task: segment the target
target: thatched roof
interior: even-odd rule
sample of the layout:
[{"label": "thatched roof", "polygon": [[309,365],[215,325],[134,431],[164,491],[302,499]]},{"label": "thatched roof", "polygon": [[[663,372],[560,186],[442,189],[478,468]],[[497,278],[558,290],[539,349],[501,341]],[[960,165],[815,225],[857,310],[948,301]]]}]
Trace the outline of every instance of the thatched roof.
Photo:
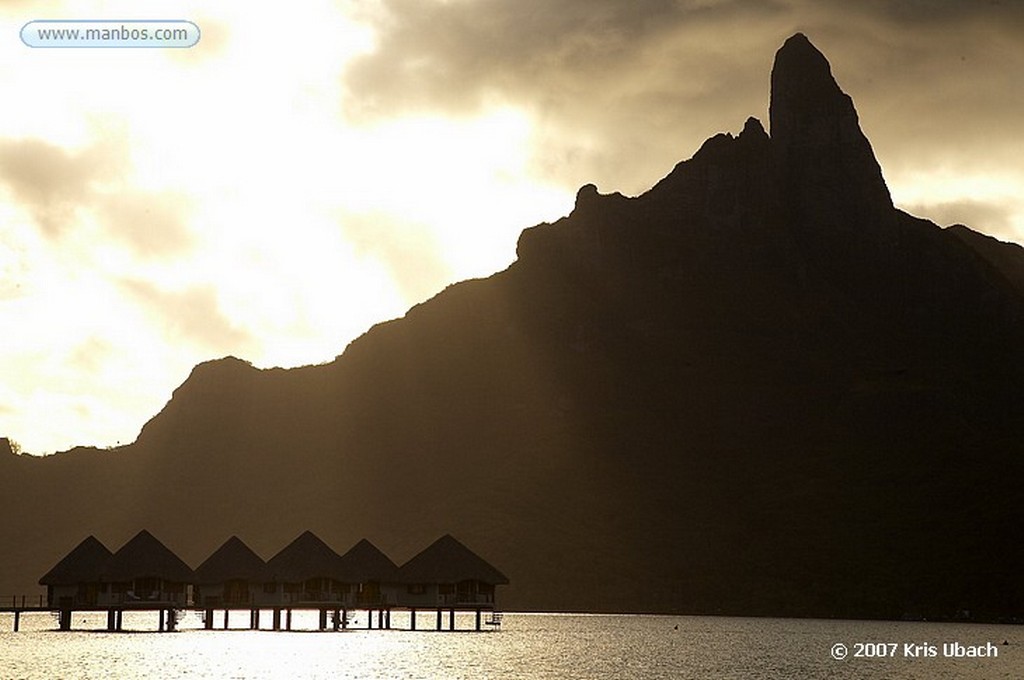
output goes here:
[{"label": "thatched roof", "polygon": [[268,561],[265,570],[265,579],[269,581],[296,583],[313,578],[339,578],[344,571],[341,557],[314,534],[310,531],[306,531]]},{"label": "thatched roof", "polygon": [[142,530],[114,554],[109,562],[108,575],[111,581],[127,581],[137,578],[151,577],[176,582],[192,582],[193,571],[177,556],[146,530]]},{"label": "thatched roof", "polygon": [[238,579],[258,582],[262,580],[266,563],[242,541],[236,536],[232,536],[202,563],[195,571],[195,584],[208,584],[223,583],[229,580]]},{"label": "thatched roof", "polygon": [[407,562],[400,568],[400,580],[406,583],[455,583],[466,580],[475,580],[495,585],[510,583],[506,576],[449,534],[446,534]]},{"label": "thatched roof", "polygon": [[39,579],[39,585],[67,585],[85,582],[101,582],[108,563],[113,554],[97,539],[91,534],[55,565],[52,569]]},{"label": "thatched roof", "polygon": [[337,579],[347,583],[365,583],[370,581],[387,582],[395,582],[398,578],[398,566],[373,544],[366,539],[362,539],[341,557],[342,570]]}]

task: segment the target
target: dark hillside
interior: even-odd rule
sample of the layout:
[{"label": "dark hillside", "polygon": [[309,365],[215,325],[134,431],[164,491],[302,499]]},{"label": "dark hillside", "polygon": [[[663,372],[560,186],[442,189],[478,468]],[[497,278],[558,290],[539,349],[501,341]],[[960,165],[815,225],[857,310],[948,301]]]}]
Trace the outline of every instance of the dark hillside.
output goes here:
[{"label": "dark hillside", "polygon": [[21,591],[89,533],[113,548],[146,526],[194,567],[232,534],[266,557],[307,528],[342,552],[364,535],[399,563],[440,534],[455,533],[508,576],[512,584],[498,593],[503,608],[666,611],[849,617],[1010,618],[1022,612],[1024,552],[1015,534],[1024,519],[1019,493],[1024,477],[1024,300],[1020,251],[960,227],[945,230],[895,209],[851,100],[834,82],[827,60],[800,34],[780,48],[772,74],[771,136],[752,118],[738,135],[717,134],[643,196],[630,198],[584,186],[569,217],[523,231],[514,265],[490,278],[463,282],[364,334],[330,365],[261,371],[234,357],[199,365],[132,445],[113,452],[76,451],[37,461],[0,454],[0,470],[13,491],[0,500],[7,517],[0,539],[21,549],[0,571],[0,592]]}]

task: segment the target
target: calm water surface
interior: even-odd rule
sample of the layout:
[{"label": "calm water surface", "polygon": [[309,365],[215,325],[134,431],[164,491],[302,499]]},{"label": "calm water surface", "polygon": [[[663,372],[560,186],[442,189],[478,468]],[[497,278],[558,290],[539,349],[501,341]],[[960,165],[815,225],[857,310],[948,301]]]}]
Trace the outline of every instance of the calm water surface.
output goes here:
[{"label": "calm water surface", "polygon": [[[140,632],[104,633],[105,614],[75,614],[74,627],[88,630],[58,633],[52,614],[23,615],[20,633],[12,633],[12,616],[0,614],[0,677],[33,679],[76,678],[357,678],[367,680],[378,678],[601,678],[752,678],[935,678],[1024,678],[1024,627],[980,625],[696,617],[544,614],[506,614],[500,631],[480,634],[366,630],[333,632],[293,631],[204,630],[197,614],[186,615],[177,633],[157,633],[157,614],[125,615],[125,626]],[[831,651],[836,642],[846,644],[851,654],[858,643],[897,643],[896,658],[832,658]],[[997,658],[942,658],[942,644],[955,642],[964,645],[996,644]],[[937,646],[938,658],[905,658],[906,643]],[[316,615],[296,614],[295,628],[316,628]],[[249,614],[238,613],[229,624],[244,628]],[[419,626],[433,626],[434,617],[420,613]],[[404,614],[393,615],[392,625],[409,625]],[[459,618],[458,627],[473,628],[472,616]]]}]

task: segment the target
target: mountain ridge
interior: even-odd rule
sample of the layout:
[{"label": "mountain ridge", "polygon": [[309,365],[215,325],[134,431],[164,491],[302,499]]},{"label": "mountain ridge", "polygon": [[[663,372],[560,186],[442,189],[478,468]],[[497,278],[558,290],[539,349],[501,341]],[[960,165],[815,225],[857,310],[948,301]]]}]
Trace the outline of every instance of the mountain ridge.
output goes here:
[{"label": "mountain ridge", "polygon": [[[260,370],[235,357],[199,364],[131,445],[112,452],[28,463],[7,511],[43,518],[8,539],[26,547],[20,568],[42,572],[85,534],[130,535],[135,527],[149,526],[194,567],[223,535],[240,535],[260,553],[309,528],[339,548],[364,536],[397,558],[441,534],[457,533],[510,577],[506,605],[517,608],[787,615],[956,618],[969,609],[977,619],[1014,617],[1024,599],[1015,579],[1024,557],[1006,529],[1023,519],[1013,500],[1024,471],[1021,460],[1024,312],[1016,254],[960,229],[948,230],[895,209],[851,100],[835,82],[826,58],[799,34],[780,47],[772,73],[771,130],[749,117],[739,134],[716,134],[645,193],[631,198],[583,185],[569,216],[523,230],[513,264],[491,277],[454,284],[399,319],[377,324],[326,365]],[[7,567],[0,582],[23,578]],[[75,488],[107,492],[94,500]]]}]

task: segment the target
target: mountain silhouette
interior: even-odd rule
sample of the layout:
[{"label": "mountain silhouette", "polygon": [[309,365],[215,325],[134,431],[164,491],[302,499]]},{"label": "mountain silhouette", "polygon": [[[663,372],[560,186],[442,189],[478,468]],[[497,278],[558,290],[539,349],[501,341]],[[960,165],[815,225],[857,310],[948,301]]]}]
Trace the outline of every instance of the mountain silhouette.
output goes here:
[{"label": "mountain silhouette", "polygon": [[198,365],[132,445],[109,451],[78,449],[42,459],[0,453],[5,521],[0,538],[10,548],[0,570],[0,592],[21,592],[87,535],[117,547],[145,526],[194,567],[235,534],[265,559],[302,530],[312,530],[340,554],[364,536],[401,564],[438,535],[457,534],[510,579],[497,595],[502,608],[850,617],[1007,619],[1021,613],[1024,551],[1015,534],[1024,517],[1019,498],[1024,462],[1024,257],[1021,249],[959,226],[945,229],[896,209],[851,100],[837,85],[826,58],[799,33],[778,50],[771,76],[770,134],[752,117],[737,135],[717,134],[645,194],[632,198],[583,186],[570,216],[524,230],[512,266],[488,278],[457,283],[398,319],[374,326],[328,365],[262,370],[231,357]]}]

